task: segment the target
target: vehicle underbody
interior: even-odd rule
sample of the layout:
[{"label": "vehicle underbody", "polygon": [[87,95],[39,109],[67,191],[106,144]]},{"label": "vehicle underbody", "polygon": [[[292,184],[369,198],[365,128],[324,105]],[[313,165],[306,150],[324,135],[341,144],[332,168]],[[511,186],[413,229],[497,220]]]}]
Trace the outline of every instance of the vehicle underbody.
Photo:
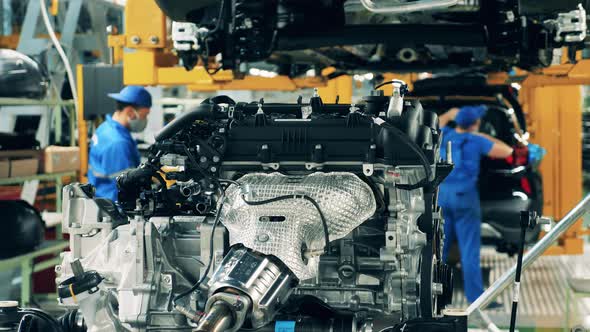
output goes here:
[{"label": "vehicle underbody", "polygon": [[408,72],[441,72],[504,71],[516,66],[526,69],[542,68],[561,61],[561,48],[568,45],[570,61],[575,61],[575,52],[583,48],[586,35],[586,2],[574,1],[493,0],[378,1],[364,0],[331,0],[325,1],[303,0],[274,0],[256,1],[242,0],[208,1],[156,0],[161,8],[173,20],[172,35],[175,49],[187,70],[201,62],[213,73],[217,68],[232,69],[235,75],[247,72],[249,67],[269,68],[283,75],[300,76],[314,68],[318,74],[322,68],[333,66],[338,70],[334,74],[371,71]]}]

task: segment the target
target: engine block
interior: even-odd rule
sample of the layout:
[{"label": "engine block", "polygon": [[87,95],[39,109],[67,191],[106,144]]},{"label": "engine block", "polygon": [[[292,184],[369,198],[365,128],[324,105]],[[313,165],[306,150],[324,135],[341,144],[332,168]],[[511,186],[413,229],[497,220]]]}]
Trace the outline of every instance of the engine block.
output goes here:
[{"label": "engine block", "polygon": [[[251,329],[270,332],[281,322],[289,322],[299,331],[362,331],[379,330],[419,319],[440,319],[450,326],[458,324],[455,318],[443,318],[441,312],[450,301],[452,280],[449,269],[441,262],[442,222],[436,202],[437,186],[453,167],[438,161],[440,134],[436,115],[421,108],[420,104],[403,102],[403,86],[396,82],[395,102],[377,92],[358,105],[323,104],[316,95],[306,104],[238,104],[225,97],[207,103],[173,121],[158,136],[147,163],[119,177],[119,206],[94,197],[90,185],[73,184],[64,188],[64,231],[70,233],[71,251],[65,254],[58,270],[58,282],[64,282],[82,268],[102,277],[92,296],[81,297],[80,304],[62,298],[62,305],[79,307],[92,331],[135,330],[237,331]],[[166,165],[165,179],[175,183],[166,183],[158,171]]]}]

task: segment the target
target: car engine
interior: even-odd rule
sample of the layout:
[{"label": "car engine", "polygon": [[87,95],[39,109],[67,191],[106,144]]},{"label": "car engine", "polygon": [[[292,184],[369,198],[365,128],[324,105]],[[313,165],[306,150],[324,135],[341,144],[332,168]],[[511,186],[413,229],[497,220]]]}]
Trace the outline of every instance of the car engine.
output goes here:
[{"label": "car engine", "polygon": [[118,203],[94,197],[91,185],[73,184],[64,187],[63,230],[70,235],[70,248],[57,268],[60,304],[80,311],[90,331],[387,331],[424,324],[443,330],[466,330],[466,317],[444,309],[452,298],[452,272],[441,260],[442,218],[436,202],[438,184],[448,175],[453,165],[439,160],[441,135],[436,114],[423,109],[418,101],[403,100],[408,87],[401,81],[390,81],[394,93],[389,97],[377,88],[359,104],[327,104],[315,93],[306,104],[301,97],[295,104],[241,103],[224,96],[213,97],[169,123],[157,136],[146,163],[118,177]]}]

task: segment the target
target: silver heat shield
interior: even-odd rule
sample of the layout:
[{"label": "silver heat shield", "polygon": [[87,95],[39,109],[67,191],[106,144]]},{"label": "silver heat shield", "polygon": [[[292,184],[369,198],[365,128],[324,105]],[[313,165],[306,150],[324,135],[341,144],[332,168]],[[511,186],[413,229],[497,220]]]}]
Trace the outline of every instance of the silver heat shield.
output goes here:
[{"label": "silver heat shield", "polygon": [[319,254],[324,247],[324,233],[320,215],[312,203],[301,198],[292,198],[261,205],[248,205],[243,198],[244,194],[247,201],[262,201],[281,196],[299,194],[307,195],[317,202],[327,222],[330,240],[335,240],[345,236],[375,213],[376,204],[373,192],[369,185],[353,174],[344,172],[318,173],[302,176],[288,176],[278,173],[265,174],[259,173],[248,174],[239,179],[242,189],[232,184],[226,191],[227,199],[222,212],[222,222],[229,231],[231,245],[240,244],[255,251],[279,258],[301,280],[312,278],[318,274]]}]

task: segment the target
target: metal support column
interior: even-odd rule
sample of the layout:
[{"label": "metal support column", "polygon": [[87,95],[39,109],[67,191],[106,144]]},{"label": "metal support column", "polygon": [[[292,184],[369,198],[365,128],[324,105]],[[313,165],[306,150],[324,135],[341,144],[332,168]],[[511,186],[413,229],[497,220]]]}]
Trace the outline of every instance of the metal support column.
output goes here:
[{"label": "metal support column", "polygon": [[77,79],[78,101],[79,105],[78,105],[76,117],[78,132],[78,143],[80,150],[80,169],[79,180],[83,183],[87,182],[88,162],[89,147],[88,136],[88,126],[87,122],[84,118],[84,100],[83,67],[82,65],[77,65]]},{"label": "metal support column", "polygon": [[29,307],[30,303],[32,288],[33,261],[32,259],[28,258],[21,261],[21,292],[20,296],[21,302],[21,307]]},{"label": "metal support column", "polygon": [[61,106],[56,106],[53,108],[54,126],[54,138],[56,143],[59,143],[61,139],[62,133],[62,110]]}]

